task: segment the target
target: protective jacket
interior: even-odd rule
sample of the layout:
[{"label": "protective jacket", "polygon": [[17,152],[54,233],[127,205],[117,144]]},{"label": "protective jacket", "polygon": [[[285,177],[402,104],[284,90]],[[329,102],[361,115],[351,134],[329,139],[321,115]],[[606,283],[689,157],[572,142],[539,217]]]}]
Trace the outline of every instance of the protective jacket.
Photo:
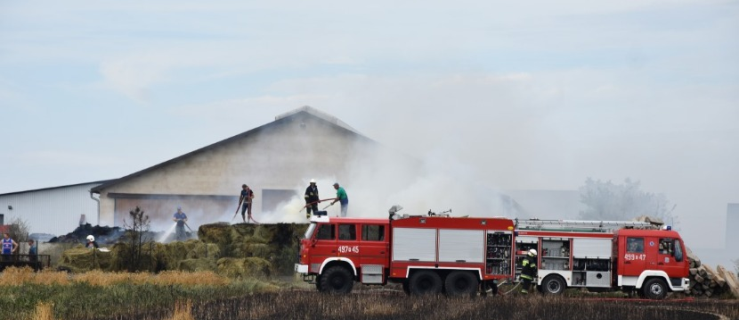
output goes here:
[{"label": "protective jacket", "polygon": [[535,277],[537,273],[536,258],[535,256],[527,256],[523,259],[522,263],[522,267],[521,278],[531,280]]},{"label": "protective jacket", "polygon": [[315,202],[319,200],[318,188],[314,185],[309,185],[306,189],[304,199],[305,197],[305,200],[306,204]]}]

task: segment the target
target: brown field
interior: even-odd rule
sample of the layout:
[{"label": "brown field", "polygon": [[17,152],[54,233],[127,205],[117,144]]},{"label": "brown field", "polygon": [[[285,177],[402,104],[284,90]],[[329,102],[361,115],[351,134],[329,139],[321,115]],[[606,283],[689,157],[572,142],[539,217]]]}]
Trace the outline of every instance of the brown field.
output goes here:
[{"label": "brown field", "polygon": [[739,304],[734,300],[653,301],[555,297],[537,295],[529,296],[484,297],[461,299],[452,299],[434,296],[417,298],[409,297],[397,292],[369,292],[357,293],[346,296],[332,296],[301,290],[259,294],[238,298],[200,303],[194,302],[189,308],[180,304],[176,309],[119,316],[114,319],[193,319],[197,320],[224,319],[272,319],[276,320],[297,319],[416,319],[420,320],[453,319],[558,320],[628,319],[633,320],[661,319],[680,320],[739,319]]}]

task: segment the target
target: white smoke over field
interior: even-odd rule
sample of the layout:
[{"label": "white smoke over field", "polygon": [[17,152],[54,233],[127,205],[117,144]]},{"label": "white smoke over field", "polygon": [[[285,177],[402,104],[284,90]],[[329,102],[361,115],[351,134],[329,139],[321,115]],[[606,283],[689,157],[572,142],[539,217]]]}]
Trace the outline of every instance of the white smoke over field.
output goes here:
[{"label": "white smoke over field", "polygon": [[[344,188],[349,199],[348,217],[360,217],[387,218],[390,206],[400,205],[405,209],[400,213],[416,215],[426,214],[430,210],[437,213],[452,209],[451,216],[513,216],[512,212],[501,200],[501,196],[496,188],[481,183],[475,177],[475,171],[450,156],[439,153],[421,160],[396,152],[391,152],[379,147],[372,147],[369,157],[365,144],[358,144],[353,148],[347,149],[356,151],[349,162],[345,164],[345,169],[330,177],[303,177],[303,184],[294,186],[296,196],[278,204],[275,210],[258,214],[254,217],[261,223],[273,223],[282,222],[306,223],[303,194],[311,178],[316,179],[321,199],[336,198],[336,191],[332,185],[337,182]],[[340,203],[330,206],[331,201],[325,201],[318,205],[319,210],[326,210],[329,216],[340,216]]]}]

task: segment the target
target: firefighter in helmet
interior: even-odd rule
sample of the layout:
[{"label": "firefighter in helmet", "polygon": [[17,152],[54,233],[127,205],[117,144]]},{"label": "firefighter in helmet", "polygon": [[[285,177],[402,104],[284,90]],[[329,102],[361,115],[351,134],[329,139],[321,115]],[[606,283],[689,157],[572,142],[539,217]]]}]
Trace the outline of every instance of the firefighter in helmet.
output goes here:
[{"label": "firefighter in helmet", "polygon": [[527,256],[523,258],[522,263],[522,270],[520,278],[522,279],[522,287],[521,294],[527,294],[532,281],[536,276],[537,272],[537,268],[536,264],[537,260],[537,251],[534,249],[529,249]]}]

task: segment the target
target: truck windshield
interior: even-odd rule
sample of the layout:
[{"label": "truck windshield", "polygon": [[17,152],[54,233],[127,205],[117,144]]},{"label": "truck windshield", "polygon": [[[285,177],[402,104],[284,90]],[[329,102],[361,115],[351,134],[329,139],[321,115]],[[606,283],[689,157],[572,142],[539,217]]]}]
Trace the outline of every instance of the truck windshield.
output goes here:
[{"label": "truck windshield", "polygon": [[306,231],[305,236],[304,234],[304,239],[310,239],[312,236],[316,228],[317,223],[311,223]]}]

